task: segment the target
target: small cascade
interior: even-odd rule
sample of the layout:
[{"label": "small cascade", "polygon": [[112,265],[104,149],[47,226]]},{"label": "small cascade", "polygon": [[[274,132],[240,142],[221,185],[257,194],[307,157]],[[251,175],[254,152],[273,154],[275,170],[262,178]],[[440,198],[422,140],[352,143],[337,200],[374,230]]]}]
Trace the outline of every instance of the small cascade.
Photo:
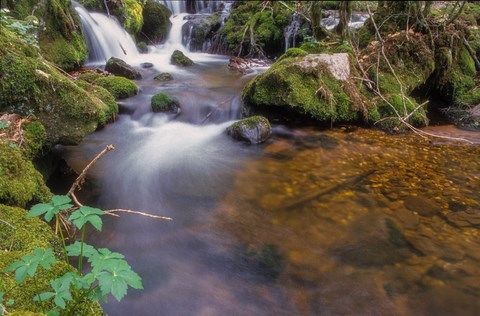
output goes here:
[{"label": "small cascade", "polygon": [[176,15],[183,12],[186,12],[186,1],[184,0],[164,0],[160,2],[167,7],[168,8],[169,8],[172,13],[172,15]]},{"label": "small cascade", "polygon": [[[338,11],[331,10],[326,12],[328,15],[327,17],[322,19],[321,21],[321,25],[325,27],[326,29],[330,30],[334,29],[339,22],[339,15]],[[354,12],[351,16],[348,26],[353,29],[357,29],[361,27],[369,17],[368,13],[358,12]]]},{"label": "small cascade", "polygon": [[[89,50],[88,64],[103,64],[111,57],[116,57],[124,59],[130,59],[135,58],[139,54],[134,41],[130,34],[124,30],[117,20],[112,16],[109,17],[100,13],[90,13],[82,6],[76,2],[72,2],[73,6],[80,18],[83,32],[85,36]],[[108,29],[108,33],[104,32]]]},{"label": "small cascade", "polygon": [[300,15],[295,12],[292,16],[290,22],[287,26],[284,31],[285,47],[285,51],[289,49],[291,47],[295,47],[297,35],[301,25],[301,22]]}]

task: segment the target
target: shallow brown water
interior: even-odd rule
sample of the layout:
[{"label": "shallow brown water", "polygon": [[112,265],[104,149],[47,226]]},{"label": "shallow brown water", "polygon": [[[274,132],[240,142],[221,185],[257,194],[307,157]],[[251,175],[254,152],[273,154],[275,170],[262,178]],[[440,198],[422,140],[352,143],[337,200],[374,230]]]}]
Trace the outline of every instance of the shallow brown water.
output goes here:
[{"label": "shallow brown water", "polygon": [[[64,155],[71,165],[79,169],[107,144],[114,143],[117,149],[100,160],[90,175],[93,184],[89,204],[105,208],[129,208],[174,217],[172,223],[158,222],[135,216],[105,219],[104,232],[90,235],[91,243],[124,253],[132,266],[144,279],[144,291],[130,291],[126,299],[119,303],[110,301],[103,305],[109,315],[298,315],[323,314],[476,315],[480,309],[480,160],[480,146],[459,144],[438,140],[428,141],[412,134],[393,136],[377,131],[359,128],[323,130],[274,126],[275,134],[265,145],[249,146],[231,140],[224,132],[229,120],[238,115],[240,89],[249,78],[227,71],[225,59],[199,64],[188,70],[174,73],[175,81],[162,85],[152,80],[157,70],[144,70],[139,95],[124,102],[123,107],[128,110],[113,124],[87,138],[80,146],[67,148]],[[149,112],[150,96],[159,91],[166,91],[180,99],[183,113],[177,117]],[[454,127],[434,127],[435,132],[479,140],[478,132],[465,134]]]}]

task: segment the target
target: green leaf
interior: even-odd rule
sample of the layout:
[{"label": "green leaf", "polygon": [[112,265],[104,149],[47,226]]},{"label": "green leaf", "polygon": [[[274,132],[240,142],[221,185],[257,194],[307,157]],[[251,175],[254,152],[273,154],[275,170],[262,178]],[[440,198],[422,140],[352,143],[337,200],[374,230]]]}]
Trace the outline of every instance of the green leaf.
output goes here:
[{"label": "green leaf", "polygon": [[77,210],[70,215],[69,220],[74,223],[77,228],[81,229],[87,223],[89,223],[93,226],[99,231],[101,230],[102,226],[102,221],[100,217],[101,215],[105,215],[103,211],[99,209],[86,206],[82,206]]},{"label": "green leaf", "polygon": [[[81,251],[81,247],[82,243],[78,241],[76,241],[76,242],[70,245],[66,246],[67,254],[69,256],[75,257],[80,255]],[[85,243],[84,242],[83,249],[83,256],[87,258],[89,258],[99,253],[98,252],[93,246],[92,246]]]},{"label": "green leaf", "polygon": [[15,304],[15,300],[11,299],[10,299],[6,301],[5,305],[8,306],[13,306]]},{"label": "green leaf", "polygon": [[55,294],[54,292],[44,292],[39,294],[38,294],[33,297],[33,301],[39,302],[43,302],[47,301],[56,295]]},{"label": "green leaf", "polygon": [[56,308],[53,309],[47,312],[47,316],[60,316],[60,311]]},{"label": "green leaf", "polygon": [[37,295],[32,299],[37,302],[41,301],[45,301],[49,300],[53,298],[53,301],[58,308],[64,309],[68,301],[72,300],[72,296],[70,291],[70,287],[72,283],[73,283],[77,276],[74,272],[69,272],[58,278],[50,282],[52,288],[53,288],[54,292],[44,292]]},{"label": "green leaf", "polygon": [[39,266],[43,267],[43,268],[48,270],[56,261],[55,257],[53,253],[52,249],[35,248],[30,254],[24,256],[19,260],[12,263],[6,270],[6,272],[15,272],[15,276],[17,283],[23,282],[27,276],[34,276]]},{"label": "green leaf", "polygon": [[43,203],[34,205],[30,210],[27,217],[36,217],[45,214],[44,217],[47,222],[50,222],[56,215],[62,211],[74,207],[70,204],[71,200],[68,196],[60,195],[56,195],[52,197],[51,203],[47,204]]}]

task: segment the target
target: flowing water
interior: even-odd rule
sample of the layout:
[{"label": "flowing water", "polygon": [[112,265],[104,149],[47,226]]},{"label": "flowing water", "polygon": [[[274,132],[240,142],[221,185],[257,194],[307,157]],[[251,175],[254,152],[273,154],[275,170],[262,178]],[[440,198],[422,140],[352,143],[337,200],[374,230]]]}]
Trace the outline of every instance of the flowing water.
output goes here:
[{"label": "flowing water", "polygon": [[[173,217],[172,222],[161,222],[137,216],[123,215],[119,218],[106,218],[103,233],[91,235],[89,242],[124,253],[134,269],[143,277],[145,290],[131,292],[121,303],[110,301],[103,305],[108,315],[252,315],[361,314],[476,315],[480,309],[480,192],[480,147],[443,141],[427,141],[415,135],[390,136],[378,131],[356,128],[340,128],[324,131],[313,127],[289,128],[274,124],[274,136],[262,146],[248,146],[231,140],[223,130],[239,117],[241,88],[255,75],[243,76],[227,69],[227,57],[189,53],[181,44],[182,13],[176,12],[170,37],[163,46],[152,47],[149,54],[126,57],[134,65],[149,60],[156,66],[142,70],[143,79],[138,81],[140,94],[121,103],[122,113],[114,123],[91,135],[79,146],[63,148],[63,155],[74,169],[79,170],[107,144],[114,144],[116,149],[101,159],[89,175],[92,183],[86,202],[106,209],[127,208]],[[150,97],[163,90],[179,99],[182,111],[178,116],[150,112]],[[169,64],[169,56],[175,47],[184,50],[197,64],[182,70]],[[170,71],[175,80],[160,84],[152,78],[160,71]],[[448,135],[459,133],[454,128],[439,126],[429,130]],[[479,142],[480,134],[463,132],[461,136]],[[103,29],[105,20],[92,15]],[[180,9],[183,3],[169,3]]]}]

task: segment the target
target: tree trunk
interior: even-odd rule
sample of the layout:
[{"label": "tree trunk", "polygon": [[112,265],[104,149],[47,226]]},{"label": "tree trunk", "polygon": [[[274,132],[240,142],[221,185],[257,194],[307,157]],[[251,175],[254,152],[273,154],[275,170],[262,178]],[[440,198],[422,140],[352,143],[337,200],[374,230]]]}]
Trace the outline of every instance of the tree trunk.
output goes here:
[{"label": "tree trunk", "polygon": [[339,10],[339,22],[335,29],[335,32],[340,35],[342,40],[345,40],[347,34],[348,28],[348,24],[350,20],[351,16],[351,2],[349,1],[340,1]]}]

